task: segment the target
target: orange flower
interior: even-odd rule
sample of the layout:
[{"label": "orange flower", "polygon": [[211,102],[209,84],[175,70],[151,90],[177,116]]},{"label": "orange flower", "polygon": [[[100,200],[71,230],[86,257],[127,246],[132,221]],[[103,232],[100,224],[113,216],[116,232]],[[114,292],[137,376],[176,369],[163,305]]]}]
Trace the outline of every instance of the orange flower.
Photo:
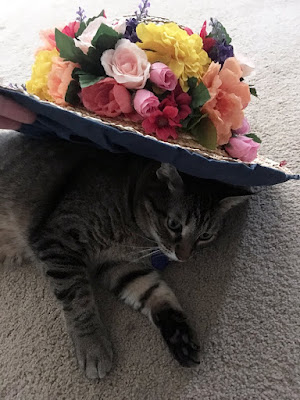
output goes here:
[{"label": "orange flower", "polygon": [[203,78],[203,82],[208,89],[211,97],[209,101],[202,107],[201,111],[209,116],[217,131],[217,141],[218,145],[223,145],[229,142],[231,135],[231,130],[235,130],[241,127],[243,122],[244,116],[243,109],[247,106],[250,101],[250,93],[249,86],[245,83],[241,82],[242,72],[240,65],[234,57],[226,59],[222,69],[219,63],[212,62]]},{"label": "orange flower", "polygon": [[68,61],[65,61],[59,57],[55,57],[52,61],[52,67],[50,72],[48,76],[48,88],[50,96],[53,98],[54,102],[60,105],[66,105],[69,104],[65,102],[65,97],[69,84],[72,79],[72,72],[75,67],[80,67],[79,65]]}]

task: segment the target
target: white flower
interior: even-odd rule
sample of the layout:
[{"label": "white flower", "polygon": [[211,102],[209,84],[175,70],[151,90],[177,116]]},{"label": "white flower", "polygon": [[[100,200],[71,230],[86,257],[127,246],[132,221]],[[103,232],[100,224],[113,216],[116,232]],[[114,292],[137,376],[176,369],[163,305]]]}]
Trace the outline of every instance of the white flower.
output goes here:
[{"label": "white flower", "polygon": [[99,16],[99,17],[90,22],[89,24],[78,38],[74,40],[75,45],[81,49],[86,55],[90,46],[91,47],[91,43],[99,28],[103,24],[104,24],[114,29],[118,34],[124,34],[126,29],[126,20],[124,19],[120,20],[112,25],[104,16]]},{"label": "white flower", "polygon": [[112,27],[116,32],[120,34],[124,34],[126,30],[126,19],[121,19],[119,20],[115,23],[113,23]]},{"label": "white flower", "polygon": [[234,51],[235,57],[238,61],[242,70],[242,78],[252,75],[254,70],[255,70],[255,66],[254,63],[245,56],[235,51],[235,53]]}]

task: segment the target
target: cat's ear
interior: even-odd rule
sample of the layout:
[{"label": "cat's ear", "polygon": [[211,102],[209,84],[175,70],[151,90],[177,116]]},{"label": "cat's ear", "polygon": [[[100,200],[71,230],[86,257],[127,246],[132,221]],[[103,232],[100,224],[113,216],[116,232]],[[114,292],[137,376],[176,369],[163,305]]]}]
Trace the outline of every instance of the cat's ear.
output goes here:
[{"label": "cat's ear", "polygon": [[254,194],[255,193],[253,189],[251,188],[245,188],[237,187],[233,189],[231,187],[230,193],[227,193],[226,197],[222,198],[219,202],[219,210],[223,213],[225,213],[231,209],[244,203],[248,200],[249,200],[250,196]]},{"label": "cat's ear", "polygon": [[157,178],[161,181],[167,184],[168,187],[171,192],[183,190],[183,183],[182,179],[177,170],[173,165],[166,163],[162,163],[160,167],[156,172]]},{"label": "cat's ear", "polygon": [[223,198],[219,203],[219,210],[223,213],[225,213],[231,209],[245,202],[249,199],[249,195],[245,195],[243,196],[234,196]]}]

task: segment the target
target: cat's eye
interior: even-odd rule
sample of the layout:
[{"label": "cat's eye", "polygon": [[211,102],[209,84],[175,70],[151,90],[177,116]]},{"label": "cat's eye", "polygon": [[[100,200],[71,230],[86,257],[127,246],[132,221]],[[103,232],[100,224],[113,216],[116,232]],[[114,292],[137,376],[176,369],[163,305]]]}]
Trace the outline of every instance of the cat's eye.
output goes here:
[{"label": "cat's eye", "polygon": [[214,234],[207,232],[205,232],[201,234],[198,239],[200,241],[207,241],[211,239],[213,235]]},{"label": "cat's eye", "polygon": [[168,218],[167,223],[169,229],[173,231],[178,231],[182,229],[182,225],[180,221],[172,218]]}]

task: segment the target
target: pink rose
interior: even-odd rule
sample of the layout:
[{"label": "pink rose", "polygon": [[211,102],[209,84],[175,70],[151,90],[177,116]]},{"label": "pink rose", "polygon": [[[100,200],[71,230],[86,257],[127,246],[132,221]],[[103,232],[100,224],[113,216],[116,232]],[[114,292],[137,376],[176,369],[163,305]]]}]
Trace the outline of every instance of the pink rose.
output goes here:
[{"label": "pink rose", "polygon": [[169,69],[169,67],[162,63],[158,62],[151,64],[150,75],[150,80],[160,88],[170,91],[172,91],[175,89],[178,80],[174,73]]},{"label": "pink rose", "polygon": [[229,141],[228,145],[225,146],[226,151],[231,157],[240,159],[241,161],[250,162],[254,160],[257,156],[257,152],[259,147],[260,147],[260,144],[255,142],[250,138],[245,136],[239,136],[237,137],[231,137]]},{"label": "pink rose", "polygon": [[78,21],[75,21],[70,23],[63,28],[62,33],[63,33],[70,37],[75,38],[75,34],[76,34],[79,28],[80,24]]},{"label": "pink rose", "polygon": [[159,104],[159,100],[153,93],[149,91],[144,89],[141,89],[136,92],[133,103],[135,110],[144,118],[148,117],[152,113],[158,109]]},{"label": "pink rose", "polygon": [[246,117],[244,117],[243,122],[241,127],[235,130],[233,130],[234,133],[238,135],[245,135],[249,133],[250,131],[250,125]]},{"label": "pink rose", "polygon": [[124,86],[119,84],[112,78],[106,78],[93,85],[83,88],[81,94],[82,102],[87,109],[96,113],[97,115],[107,117],[115,117],[121,114],[128,114],[134,111],[131,104],[131,96],[129,91]]},{"label": "pink rose", "polygon": [[107,75],[112,77],[119,83],[130,89],[142,89],[145,85],[146,82],[149,77],[150,64],[147,58],[146,53],[135,44],[126,39],[120,39],[115,46],[115,50],[111,49],[104,52],[101,58],[101,63]]}]

